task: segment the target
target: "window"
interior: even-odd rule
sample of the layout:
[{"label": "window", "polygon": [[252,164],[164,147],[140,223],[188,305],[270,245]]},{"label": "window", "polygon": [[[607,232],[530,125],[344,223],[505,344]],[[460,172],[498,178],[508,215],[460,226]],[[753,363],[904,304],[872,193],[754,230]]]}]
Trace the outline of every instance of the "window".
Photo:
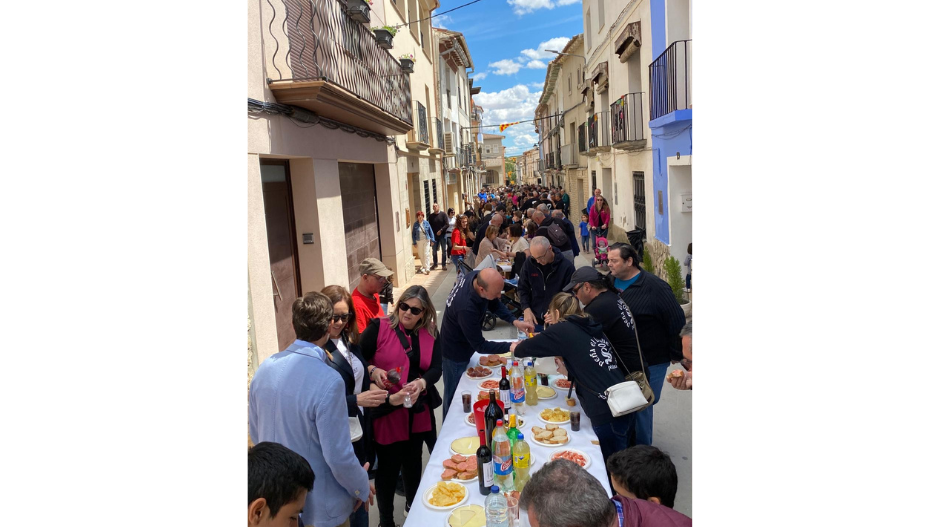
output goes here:
[{"label": "window", "polygon": [[458,79],[457,87],[457,91],[458,107],[462,109],[463,108],[461,95],[460,84],[460,79]]},{"label": "window", "polygon": [[585,36],[584,34],[585,42],[585,50],[584,50],[586,57],[592,46],[591,42],[592,30],[592,23],[590,10],[588,9],[585,14]]},{"label": "window", "polygon": [[570,73],[568,76],[568,91],[569,95],[571,94],[572,90],[572,77]]},{"label": "window", "polygon": [[605,22],[604,17],[605,19],[604,12],[604,4],[605,0],[598,0],[597,12],[598,18],[598,33],[602,32],[604,28]]},{"label": "window", "polygon": [[633,172],[634,186],[634,202],[635,224],[635,229],[646,229],[646,215],[645,192],[645,178],[643,172]]},{"label": "window", "polygon": [[447,89],[446,91],[447,105],[448,109],[451,109],[452,108],[451,97],[451,93],[450,89]]}]

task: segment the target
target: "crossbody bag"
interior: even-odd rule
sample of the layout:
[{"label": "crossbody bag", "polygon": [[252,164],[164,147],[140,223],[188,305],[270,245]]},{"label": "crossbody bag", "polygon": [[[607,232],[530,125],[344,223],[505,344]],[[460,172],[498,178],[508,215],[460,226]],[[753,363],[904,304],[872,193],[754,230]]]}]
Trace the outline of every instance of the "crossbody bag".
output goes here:
[{"label": "crossbody bag", "polygon": [[[624,382],[613,385],[606,389],[603,395],[592,391],[581,383],[582,388],[606,401],[614,418],[642,410],[654,403],[655,397],[644,372],[642,370],[634,372],[627,371]],[[604,338],[611,344],[611,348],[617,356],[624,369],[628,368],[608,337],[604,333]],[[641,361],[641,365],[645,364],[639,342],[635,320],[634,323],[634,332]]]}]

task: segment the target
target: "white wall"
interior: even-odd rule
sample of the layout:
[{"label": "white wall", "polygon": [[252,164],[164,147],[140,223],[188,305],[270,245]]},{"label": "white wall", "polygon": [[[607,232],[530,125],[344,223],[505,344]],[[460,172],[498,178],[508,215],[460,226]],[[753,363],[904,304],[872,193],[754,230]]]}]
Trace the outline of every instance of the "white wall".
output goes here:
[{"label": "white wall", "polygon": [[682,212],[682,194],[692,193],[692,165],[669,165],[668,170],[669,185],[670,237],[670,254],[683,263],[687,254],[687,246],[692,240],[692,212]]},{"label": "white wall", "polygon": [[666,46],[676,41],[689,39],[691,34],[690,15],[690,0],[666,0]]}]

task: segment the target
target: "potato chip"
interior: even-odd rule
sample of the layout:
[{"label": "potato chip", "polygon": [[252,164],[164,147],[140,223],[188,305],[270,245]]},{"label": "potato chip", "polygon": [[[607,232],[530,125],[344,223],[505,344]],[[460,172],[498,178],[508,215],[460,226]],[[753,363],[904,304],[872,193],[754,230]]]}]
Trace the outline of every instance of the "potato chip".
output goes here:
[{"label": "potato chip", "polygon": [[466,488],[462,484],[444,481],[437,484],[432,490],[429,502],[432,506],[441,507],[447,507],[459,503],[466,495]]},{"label": "potato chip", "polygon": [[540,416],[547,421],[558,422],[563,422],[568,421],[570,417],[569,412],[556,407],[557,408],[541,410]]}]

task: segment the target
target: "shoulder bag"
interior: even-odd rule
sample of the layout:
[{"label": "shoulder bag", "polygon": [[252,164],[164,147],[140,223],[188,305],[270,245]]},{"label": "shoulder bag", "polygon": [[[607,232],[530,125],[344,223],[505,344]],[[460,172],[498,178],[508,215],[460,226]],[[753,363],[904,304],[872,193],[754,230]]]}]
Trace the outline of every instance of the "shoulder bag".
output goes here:
[{"label": "shoulder bag", "polygon": [[[628,370],[624,382],[616,384],[606,389],[603,396],[585,387],[582,382],[581,387],[600,398],[605,399],[614,418],[639,411],[655,403],[655,396],[643,371],[632,372]],[[604,338],[611,344],[611,348],[617,356],[624,368],[627,368],[625,363],[608,337],[604,333]],[[634,328],[641,364],[645,364],[639,343],[635,319]]]}]

